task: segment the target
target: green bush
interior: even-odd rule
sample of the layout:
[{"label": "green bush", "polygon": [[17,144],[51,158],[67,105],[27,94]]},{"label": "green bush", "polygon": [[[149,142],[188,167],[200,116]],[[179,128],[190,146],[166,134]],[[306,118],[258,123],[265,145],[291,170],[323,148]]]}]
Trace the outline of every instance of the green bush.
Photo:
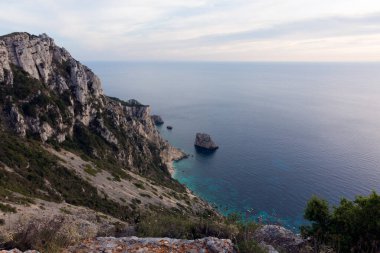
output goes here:
[{"label": "green bush", "polygon": [[26,103],[22,105],[22,110],[24,114],[24,115],[35,118],[37,115],[37,113],[36,106],[29,103]]},{"label": "green bush", "polygon": [[141,221],[137,225],[137,232],[140,237],[168,237],[172,238],[195,239],[209,236],[213,236],[221,238],[233,238],[237,232],[237,226],[226,224],[220,221],[210,218],[206,219],[201,217],[190,217],[187,215],[172,213],[174,214],[162,213],[150,213],[141,217]]},{"label": "green bush", "polygon": [[330,210],[327,201],[314,197],[309,201],[305,210],[305,218],[311,221],[311,225],[300,228],[303,235],[312,237],[316,245],[326,244],[332,247],[338,252],[378,252],[380,249],[380,196],[374,192],[368,196],[358,196],[353,202],[343,198],[339,205]]},{"label": "green bush", "polygon": [[152,197],[148,194],[144,193],[139,193],[140,196],[147,198],[151,198]]},{"label": "green bush", "polygon": [[97,176],[95,175],[99,172],[91,166],[92,165],[86,164],[84,170],[87,174],[89,174],[93,176]]},{"label": "green bush", "polygon": [[56,218],[46,223],[38,222],[32,222],[30,223],[15,235],[12,241],[5,244],[5,248],[17,248],[23,251],[34,249],[43,252],[55,253],[62,252],[62,249],[70,245],[71,241],[70,234],[65,233],[61,233],[61,229],[63,225],[63,218]]},{"label": "green bush", "polygon": [[143,182],[137,182],[133,183],[137,188],[145,190],[145,188],[143,184],[141,183]]},{"label": "green bush", "polygon": [[16,208],[11,206],[12,205],[0,203],[0,211],[4,212],[8,212],[15,213],[17,212]]}]

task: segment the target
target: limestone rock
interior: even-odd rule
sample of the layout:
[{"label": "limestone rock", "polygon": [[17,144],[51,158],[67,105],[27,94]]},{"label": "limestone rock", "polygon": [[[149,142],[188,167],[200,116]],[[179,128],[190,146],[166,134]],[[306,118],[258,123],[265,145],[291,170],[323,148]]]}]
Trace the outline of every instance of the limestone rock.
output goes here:
[{"label": "limestone rock", "polygon": [[39,251],[31,250],[24,251],[24,252],[17,249],[13,249],[11,250],[0,250],[0,253],[39,253]]},{"label": "limestone rock", "polygon": [[306,242],[299,236],[295,234],[291,231],[281,226],[275,225],[265,225],[256,231],[255,232],[253,238],[257,241],[266,245],[270,248],[273,246],[276,249],[281,252],[283,251],[286,252],[295,253],[299,252],[305,246]]},{"label": "limestone rock", "polygon": [[3,83],[7,85],[12,84],[13,80],[13,78],[11,68],[9,62],[9,60],[8,51],[5,45],[5,42],[1,41],[0,42],[0,84]]},{"label": "limestone rock", "polygon": [[192,252],[196,253],[200,252],[219,253],[234,253],[235,251],[231,240],[227,239],[221,239],[210,237],[194,240],[188,240],[164,238],[149,238],[127,237],[122,238],[106,237],[97,237],[99,238],[87,240],[80,244],[81,245],[71,247],[63,252],[66,253],[103,252],[111,252],[146,253],[153,253],[164,252],[179,253]]},{"label": "limestone rock", "polygon": [[[17,134],[25,135],[24,131],[31,131],[33,134],[40,135],[43,141],[53,138],[61,142],[67,138],[72,132],[76,120],[87,126],[89,125],[99,107],[103,105],[103,93],[100,80],[91,70],[77,61],[63,48],[58,47],[55,43],[53,39],[44,34],[37,36],[26,33],[14,33],[0,37],[0,84],[12,85],[14,80],[14,67],[26,72],[29,77],[38,80],[43,84],[47,85],[51,90],[59,96],[64,95],[66,103],[68,103],[66,117],[75,119],[68,124],[64,124],[60,121],[56,122],[60,127],[49,125],[53,129],[48,129],[47,125],[32,125],[28,124],[41,122],[38,117],[27,119],[24,120],[23,127],[19,126],[21,118],[18,115],[19,121],[15,122]],[[21,101],[20,106],[29,102],[42,93],[39,92]],[[48,110],[58,111],[50,105],[44,112],[37,112],[37,114],[46,114]],[[62,115],[58,114],[57,119],[62,119]],[[61,102],[61,111],[64,109]],[[75,105],[75,108],[69,108]],[[13,110],[13,116],[16,116]]]},{"label": "limestone rock", "polygon": [[164,122],[161,117],[162,116],[156,115],[152,115],[151,117],[152,119],[155,124],[156,125],[160,125],[164,124]]},{"label": "limestone rock", "polygon": [[[171,158],[178,157],[178,155],[167,155],[175,150],[162,139],[154,125],[154,121],[150,114],[150,107],[142,104],[133,99],[126,101],[105,96],[102,89],[100,79],[88,68],[72,57],[67,50],[56,45],[53,39],[44,34],[37,36],[22,32],[0,36],[0,88],[9,93],[9,85],[34,85],[33,89],[21,97],[13,93],[1,99],[5,102],[0,105],[0,112],[8,115],[0,115],[6,119],[7,127],[21,136],[39,136],[42,142],[55,141],[59,143],[86,135],[96,134],[111,145],[107,150],[93,150],[92,154],[98,158],[104,157],[111,154],[118,160],[120,167],[127,167],[133,170],[147,170],[153,162],[157,163],[157,158],[161,159],[159,166],[165,166]],[[5,110],[8,104],[13,106]],[[20,84],[20,77],[24,83]]]},{"label": "limestone rock", "polygon": [[24,116],[21,114],[16,106],[12,106],[12,107],[10,111],[11,122],[12,122],[15,128],[16,133],[20,134],[20,136],[25,137],[26,133],[26,127],[24,119]]},{"label": "limestone rock", "polygon": [[196,147],[208,150],[215,150],[219,148],[213,141],[210,136],[210,135],[203,133],[197,133],[196,135],[195,144],[194,144]]}]

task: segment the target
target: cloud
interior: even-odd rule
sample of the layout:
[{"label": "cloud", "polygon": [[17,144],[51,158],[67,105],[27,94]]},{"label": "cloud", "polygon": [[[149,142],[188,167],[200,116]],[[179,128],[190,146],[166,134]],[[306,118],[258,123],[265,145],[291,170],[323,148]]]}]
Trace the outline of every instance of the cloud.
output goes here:
[{"label": "cloud", "polygon": [[[285,1],[279,0],[163,0],[84,0],[80,1],[68,0],[1,0],[0,5],[0,33],[4,34],[16,31],[25,31],[36,34],[47,33],[81,60],[247,60],[304,60],[314,56],[316,60],[346,60],[348,56],[353,60],[380,59],[376,45],[380,43],[380,3],[376,0],[289,0]],[[348,50],[345,54],[342,48]],[[314,55],[313,50],[319,54]]]},{"label": "cloud", "polygon": [[365,34],[369,35],[376,34],[380,34],[380,13],[356,17],[333,17],[310,19],[287,23],[282,23],[270,26],[271,27],[255,29],[247,31],[233,33],[221,34],[206,36],[195,39],[195,41],[202,43],[224,43],[234,41],[261,40],[265,39],[282,38],[288,39],[291,37],[296,39],[303,38],[316,38],[361,35]]}]

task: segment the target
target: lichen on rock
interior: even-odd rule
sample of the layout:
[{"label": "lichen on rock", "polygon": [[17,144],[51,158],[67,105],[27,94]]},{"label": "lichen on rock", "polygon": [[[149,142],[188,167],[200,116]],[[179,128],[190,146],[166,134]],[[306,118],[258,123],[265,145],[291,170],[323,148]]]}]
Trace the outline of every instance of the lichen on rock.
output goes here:
[{"label": "lichen on rock", "polygon": [[234,247],[230,239],[221,239],[210,237],[194,240],[188,240],[164,238],[149,238],[127,237],[122,238],[104,237],[99,237],[99,238],[87,240],[77,246],[74,246],[63,252],[66,253],[76,253],[95,252],[93,253],[102,252],[116,252],[143,253],[159,253],[163,252],[180,253],[194,252],[195,253],[201,252],[216,253],[235,253]]}]

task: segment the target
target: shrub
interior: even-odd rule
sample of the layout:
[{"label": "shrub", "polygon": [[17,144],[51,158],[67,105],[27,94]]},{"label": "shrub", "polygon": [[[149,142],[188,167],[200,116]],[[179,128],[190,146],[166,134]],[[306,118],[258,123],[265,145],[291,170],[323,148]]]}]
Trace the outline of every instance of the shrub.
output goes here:
[{"label": "shrub", "polygon": [[63,207],[62,206],[59,210],[63,213],[71,215],[73,213],[71,211]]},{"label": "shrub", "polygon": [[62,252],[62,248],[67,247],[71,242],[69,234],[59,233],[63,225],[63,218],[59,217],[52,220],[46,223],[40,221],[36,222],[32,222],[26,225],[21,231],[16,234],[11,242],[6,243],[6,248],[17,248],[23,251],[33,249],[43,252],[55,253]]},{"label": "shrub", "polygon": [[137,232],[139,236],[146,237],[166,237],[188,239],[195,239],[209,236],[213,236],[221,238],[234,238],[237,233],[237,227],[233,225],[229,225],[211,218],[207,219],[192,217],[176,213],[171,214],[165,213],[151,213],[143,216],[137,226]]},{"label": "shrub", "polygon": [[148,194],[144,193],[139,193],[140,196],[148,198],[150,198],[152,197]]},{"label": "shrub", "polygon": [[140,182],[136,182],[134,183],[133,183],[137,188],[145,190],[145,189],[144,185]]},{"label": "shrub", "polygon": [[22,105],[22,110],[24,114],[24,115],[35,118],[37,115],[37,113],[36,106],[28,103],[26,103]]},{"label": "shrub", "polygon": [[231,239],[234,243],[238,253],[250,253],[255,252],[259,253],[266,252],[252,238],[254,233],[259,226],[258,224],[251,222],[243,222],[241,216],[237,215],[230,216],[227,218],[223,218],[213,215],[208,212],[202,213],[196,217],[185,215],[175,211],[161,209],[161,211],[156,211],[148,213],[144,213],[141,217],[136,229],[138,236],[145,237],[164,237],[188,239],[196,239],[210,236],[220,238]]},{"label": "shrub", "polygon": [[132,201],[133,204],[137,205],[142,203],[142,201],[136,198],[133,198]]},{"label": "shrub", "polygon": [[305,210],[305,218],[311,221],[311,226],[302,227],[301,231],[304,236],[312,236],[317,245],[326,244],[332,247],[338,252],[378,252],[380,248],[380,196],[375,192],[366,197],[362,196],[358,196],[353,202],[346,199],[342,199],[339,206],[334,207],[332,210],[329,210],[327,201],[314,197],[309,201]]},{"label": "shrub", "polygon": [[17,212],[16,208],[11,206],[12,205],[0,203],[0,211],[7,212],[15,213]]},{"label": "shrub", "polygon": [[85,172],[93,176],[97,176],[96,175],[98,171],[91,166],[92,165],[86,164],[84,170]]}]

